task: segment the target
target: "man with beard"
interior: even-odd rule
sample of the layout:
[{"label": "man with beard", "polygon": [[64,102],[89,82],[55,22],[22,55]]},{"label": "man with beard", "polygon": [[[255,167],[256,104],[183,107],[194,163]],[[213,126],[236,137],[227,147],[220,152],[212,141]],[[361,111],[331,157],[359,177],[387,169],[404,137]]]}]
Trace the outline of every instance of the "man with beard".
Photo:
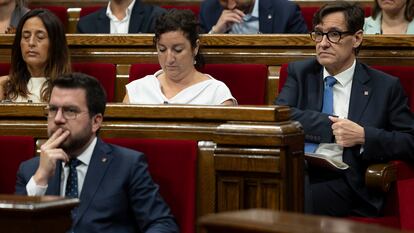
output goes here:
[{"label": "man with beard", "polygon": [[70,232],[171,232],[178,232],[176,223],[168,208],[158,192],[158,186],[154,184],[148,172],[146,162],[143,154],[126,148],[104,143],[97,135],[102,123],[106,102],[106,96],[103,88],[97,80],[87,75],[79,73],[71,73],[63,76],[53,81],[51,94],[49,103],[46,109],[47,115],[49,139],[41,147],[40,156],[24,162],[20,166],[17,176],[16,193],[32,196],[51,195],[59,195],[69,197],[79,197],[80,205],[72,211],[72,228]]},{"label": "man with beard", "polygon": [[216,33],[248,34],[267,33],[307,33],[308,31],[299,7],[294,3],[286,0],[205,0],[201,3],[200,12],[200,22],[202,30],[211,34]]}]

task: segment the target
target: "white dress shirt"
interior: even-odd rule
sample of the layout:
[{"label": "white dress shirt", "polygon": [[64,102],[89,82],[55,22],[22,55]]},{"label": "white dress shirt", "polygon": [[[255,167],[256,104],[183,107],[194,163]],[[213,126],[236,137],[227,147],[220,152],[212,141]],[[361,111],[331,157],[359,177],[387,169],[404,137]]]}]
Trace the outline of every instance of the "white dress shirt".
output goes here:
[{"label": "white dress shirt", "polygon": [[[92,154],[97,142],[96,136],[89,145],[89,146],[76,158],[82,162],[76,167],[78,175],[78,192],[80,196],[82,189],[85,178],[92,155]],[[45,186],[37,185],[32,176],[27,185],[26,184],[26,188],[28,196],[44,196],[48,187],[47,185]],[[61,163],[62,169],[60,187],[60,195],[65,197],[66,184],[67,178],[69,174],[69,165],[63,162]]]},{"label": "white dress shirt", "polygon": [[[352,83],[355,70],[356,60],[354,60],[352,66],[346,70],[334,76],[337,81],[333,87],[333,115],[337,116],[340,118],[347,118],[348,116],[350,96],[351,95]],[[342,161],[343,147],[335,143],[320,143],[315,153],[324,155],[340,161]],[[324,66],[323,75],[325,81],[326,76],[331,76]]]},{"label": "white dress shirt", "polygon": [[129,32],[129,26],[133,7],[135,3],[135,0],[133,0],[127,8],[125,12],[125,16],[124,18],[120,20],[114,15],[113,14],[110,7],[111,2],[109,2],[107,7],[106,14],[110,20],[110,33],[113,34],[125,34]]}]

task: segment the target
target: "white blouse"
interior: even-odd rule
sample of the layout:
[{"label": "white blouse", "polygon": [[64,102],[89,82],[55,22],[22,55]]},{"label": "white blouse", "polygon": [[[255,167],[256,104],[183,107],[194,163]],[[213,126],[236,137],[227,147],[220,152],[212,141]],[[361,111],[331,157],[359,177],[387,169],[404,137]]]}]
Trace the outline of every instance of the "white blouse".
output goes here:
[{"label": "white blouse", "polygon": [[213,78],[210,75],[206,74],[209,78],[209,79],[195,84],[186,88],[173,97],[168,99],[162,92],[160,83],[157,77],[164,71],[160,70],[153,75],[148,75],[143,78],[135,80],[128,84],[126,86],[127,91],[130,103],[137,104],[183,104],[206,105],[219,105],[228,100],[232,100],[236,105],[237,103],[236,99],[232,95],[228,87],[222,82]]},{"label": "white blouse", "polygon": [[15,101],[13,102],[29,102],[38,103],[43,102],[41,98],[42,86],[45,81],[46,83],[46,78],[42,77],[31,77],[27,85],[28,90],[30,94],[29,94],[27,98],[23,97],[19,95]]}]

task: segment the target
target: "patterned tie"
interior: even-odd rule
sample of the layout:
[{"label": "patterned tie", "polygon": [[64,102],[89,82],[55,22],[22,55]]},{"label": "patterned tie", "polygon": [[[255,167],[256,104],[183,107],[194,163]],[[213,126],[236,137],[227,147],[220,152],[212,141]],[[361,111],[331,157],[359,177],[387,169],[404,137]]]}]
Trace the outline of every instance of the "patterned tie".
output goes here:
[{"label": "patterned tie", "polygon": [[65,194],[66,197],[77,198],[78,198],[78,177],[76,167],[81,164],[81,163],[82,162],[77,159],[70,159],[69,164],[69,176],[68,174],[67,180]]},{"label": "patterned tie", "polygon": [[[333,114],[333,87],[337,81],[334,76],[327,76],[325,79],[324,97],[323,100],[322,112],[331,115]],[[315,152],[318,146],[318,144],[314,143],[309,143],[305,142],[305,152],[311,152],[311,153]]]}]

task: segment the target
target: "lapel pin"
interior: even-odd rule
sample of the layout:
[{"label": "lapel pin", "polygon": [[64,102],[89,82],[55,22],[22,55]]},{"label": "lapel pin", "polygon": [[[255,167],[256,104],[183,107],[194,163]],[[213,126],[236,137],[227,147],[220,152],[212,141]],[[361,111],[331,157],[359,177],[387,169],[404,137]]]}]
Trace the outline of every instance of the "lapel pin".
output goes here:
[{"label": "lapel pin", "polygon": [[269,21],[271,18],[272,20],[272,15],[270,13],[268,16]]},{"label": "lapel pin", "polygon": [[107,160],[107,158],[102,158],[102,162],[105,163]]},{"label": "lapel pin", "polygon": [[368,91],[364,91],[364,95],[367,96],[368,96]]}]

